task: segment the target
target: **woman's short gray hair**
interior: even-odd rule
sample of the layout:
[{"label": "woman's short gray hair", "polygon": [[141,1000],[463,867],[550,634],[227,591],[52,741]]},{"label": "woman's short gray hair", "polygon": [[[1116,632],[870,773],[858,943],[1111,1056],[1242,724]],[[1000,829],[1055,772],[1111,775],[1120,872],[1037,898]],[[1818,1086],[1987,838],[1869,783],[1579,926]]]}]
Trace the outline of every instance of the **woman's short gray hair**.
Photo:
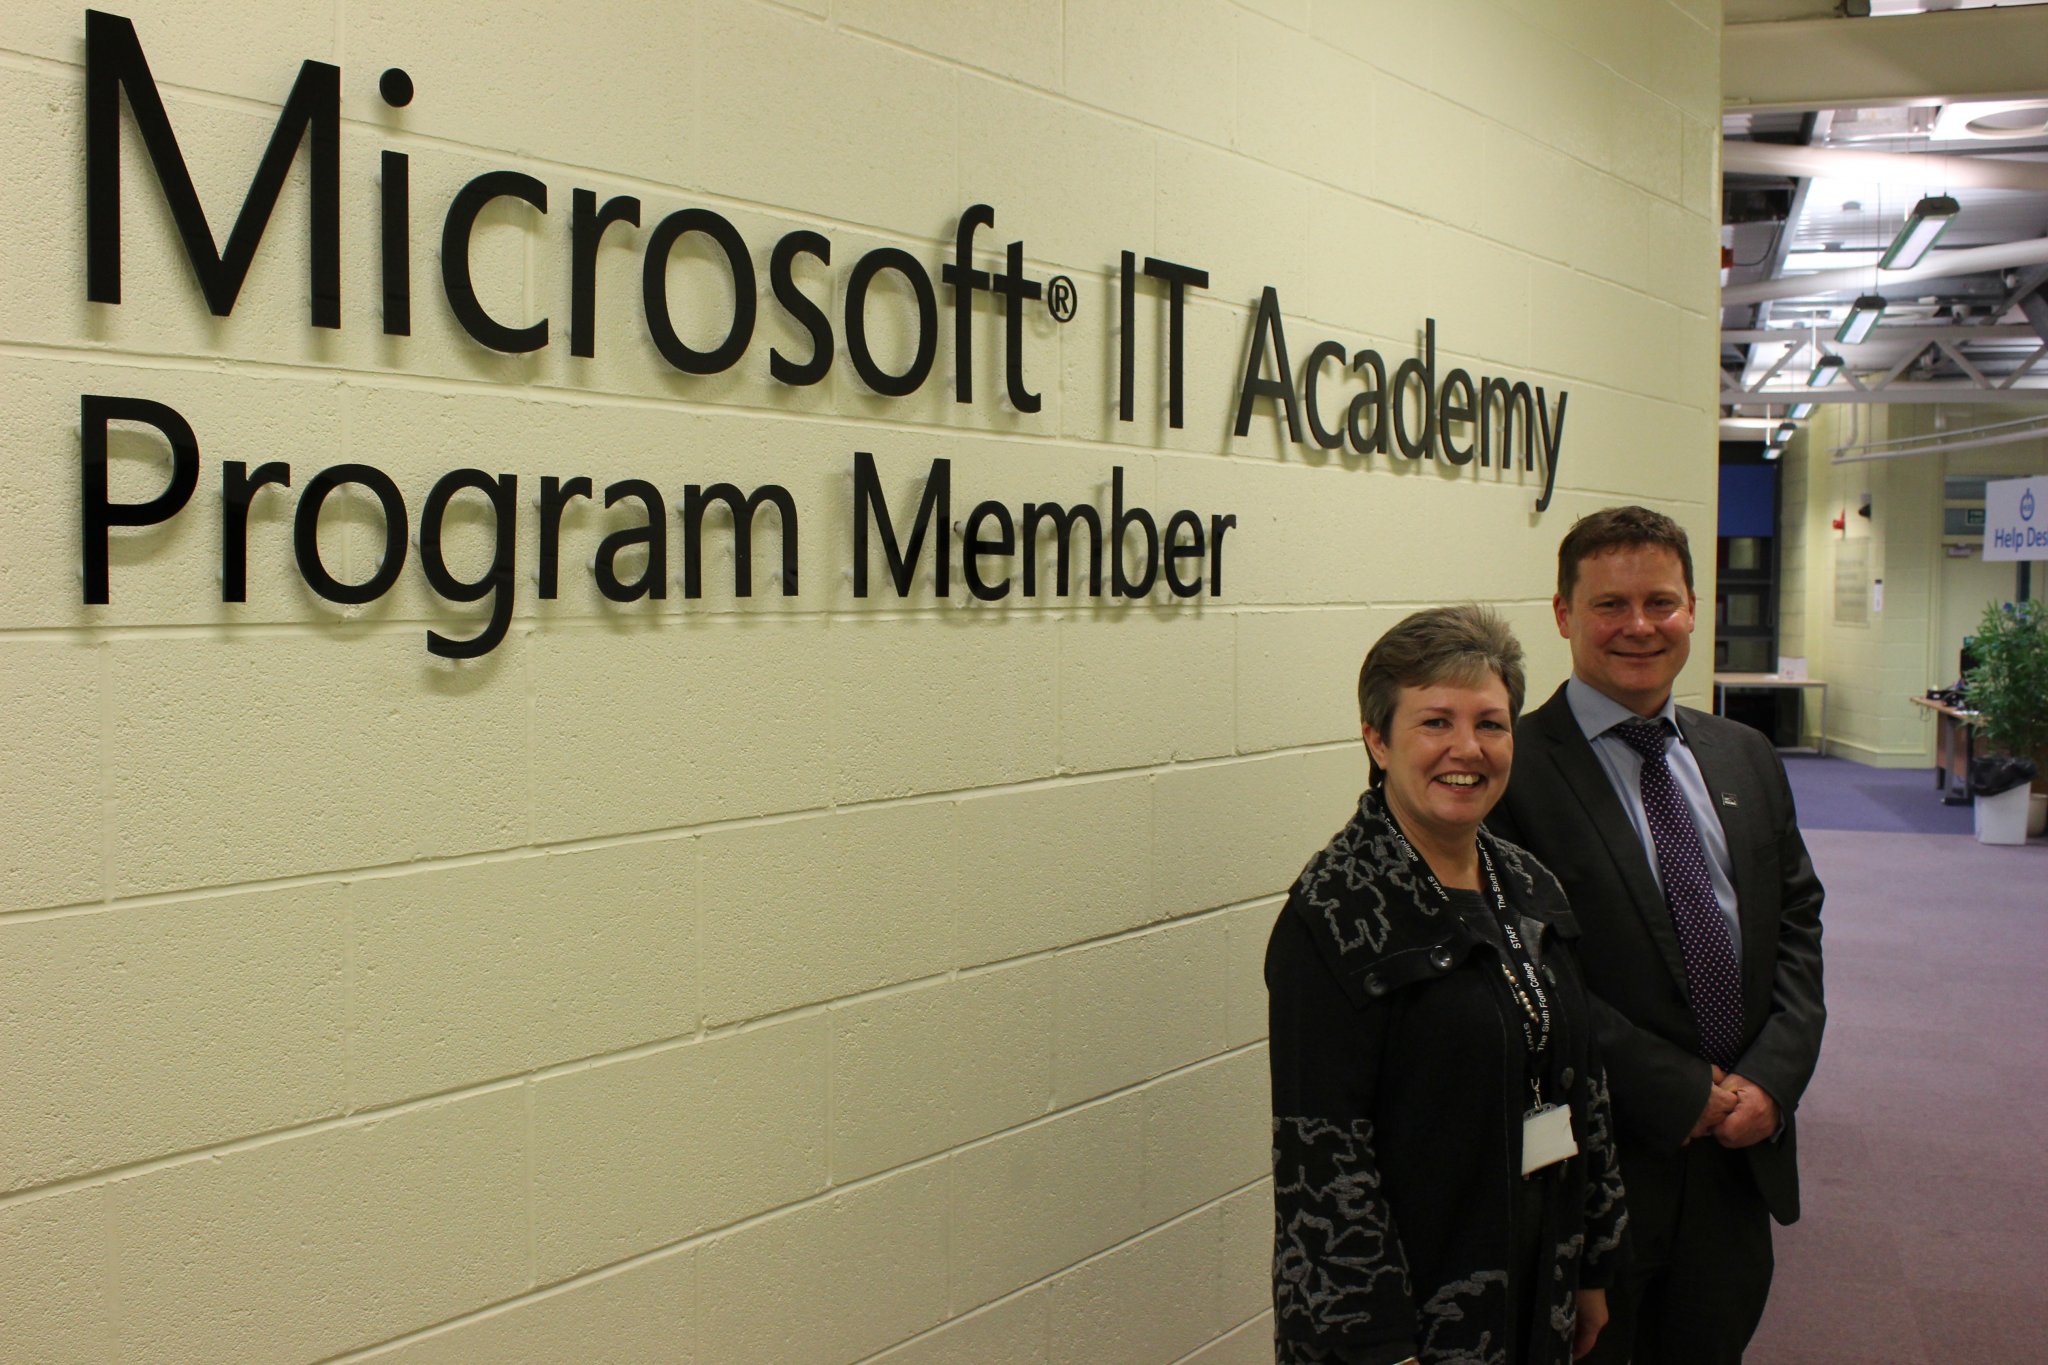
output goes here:
[{"label": "woman's short gray hair", "polygon": [[[1426,609],[1412,614],[1384,633],[1368,652],[1358,678],[1358,698],[1362,724],[1383,735],[1389,730],[1400,689],[1447,684],[1479,686],[1491,673],[1507,690],[1511,723],[1519,718],[1526,689],[1522,648],[1505,621],[1492,609],[1472,603]],[[1376,786],[1382,777],[1374,763],[1373,780]]]}]

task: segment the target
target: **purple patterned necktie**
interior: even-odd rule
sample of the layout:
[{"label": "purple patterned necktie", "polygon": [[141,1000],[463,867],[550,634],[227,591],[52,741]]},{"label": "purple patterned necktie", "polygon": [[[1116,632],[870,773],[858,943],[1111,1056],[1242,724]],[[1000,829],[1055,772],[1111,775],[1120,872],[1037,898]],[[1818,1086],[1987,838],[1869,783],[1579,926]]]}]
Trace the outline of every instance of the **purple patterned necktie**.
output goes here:
[{"label": "purple patterned necktie", "polygon": [[1661,883],[1680,945],[1691,1006],[1707,1060],[1731,1069],[1740,1056],[1742,999],[1740,974],[1728,925],[1715,896],[1706,855],[1693,814],[1676,785],[1665,755],[1668,722],[1633,719],[1610,729],[1641,756],[1641,796],[1653,840]]}]

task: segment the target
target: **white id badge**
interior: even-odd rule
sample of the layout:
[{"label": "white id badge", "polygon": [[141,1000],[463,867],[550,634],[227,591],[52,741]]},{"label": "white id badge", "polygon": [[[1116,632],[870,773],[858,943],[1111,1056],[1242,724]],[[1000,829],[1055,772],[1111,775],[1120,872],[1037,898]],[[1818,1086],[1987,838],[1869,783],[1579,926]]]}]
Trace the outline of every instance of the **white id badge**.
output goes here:
[{"label": "white id badge", "polygon": [[1550,1106],[1525,1115],[1522,1138],[1522,1175],[1527,1175],[1577,1154],[1579,1149],[1573,1134],[1569,1107],[1563,1106]]}]

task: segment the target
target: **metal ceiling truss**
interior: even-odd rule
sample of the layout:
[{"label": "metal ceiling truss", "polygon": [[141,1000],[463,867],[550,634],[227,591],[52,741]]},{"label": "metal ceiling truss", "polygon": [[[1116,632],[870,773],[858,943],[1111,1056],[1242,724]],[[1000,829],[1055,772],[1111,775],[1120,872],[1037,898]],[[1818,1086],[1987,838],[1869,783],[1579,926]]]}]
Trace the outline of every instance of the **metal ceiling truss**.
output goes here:
[{"label": "metal ceiling truss", "polygon": [[[1721,369],[1721,404],[1726,407],[1760,404],[1782,406],[1798,403],[1844,403],[2015,402],[2048,396],[2048,341],[2023,354],[2004,350],[1994,372],[1989,357],[1969,358],[1953,334],[1988,331],[1992,328],[1900,328],[1901,332],[1938,333],[1924,337],[1887,371],[1859,373],[1845,364],[1836,383],[1821,387],[1773,383],[1801,351],[1820,346],[1807,336],[1784,340],[1779,355],[1756,380],[1746,384],[1726,368]],[[1947,358],[1962,378],[1904,377],[1925,359],[1924,373],[1933,376],[1943,367],[1929,355]],[[1724,339],[1742,338],[1757,346],[1784,337],[1781,333],[1724,333]],[[2027,328],[2003,328],[1999,331],[2032,333]]]},{"label": "metal ceiling truss", "polygon": [[[2048,66],[2048,2],[1976,8],[1971,0],[1941,4],[1944,12],[1867,21],[1872,9],[1822,5],[1820,0],[1724,0],[1722,410],[1746,418],[1801,404],[2042,404],[2048,401]],[[1885,269],[1882,256],[1930,195],[1963,205],[1937,249],[1909,269]],[[1852,344],[1834,339],[1852,312],[1851,295],[1884,299],[1881,321]],[[1841,359],[1840,372],[1818,388],[1807,383],[1823,354]]]}]

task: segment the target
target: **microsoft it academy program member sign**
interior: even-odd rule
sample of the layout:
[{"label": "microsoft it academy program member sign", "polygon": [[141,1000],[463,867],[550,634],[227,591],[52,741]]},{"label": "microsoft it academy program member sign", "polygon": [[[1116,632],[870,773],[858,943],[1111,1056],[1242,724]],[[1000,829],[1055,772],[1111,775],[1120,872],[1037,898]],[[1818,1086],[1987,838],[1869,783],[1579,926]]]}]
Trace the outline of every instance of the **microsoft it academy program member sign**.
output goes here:
[{"label": "microsoft it academy program member sign", "polygon": [[[413,543],[428,587],[446,602],[488,602],[489,618],[465,639],[427,631],[430,652],[457,659],[487,654],[504,639],[515,607],[518,476],[469,467],[450,470],[411,497],[378,466],[343,462],[304,474],[285,461],[219,460],[221,601],[246,601],[251,508],[257,499],[293,498],[292,559],[308,590],[338,604],[372,603],[397,583]],[[955,528],[951,461],[932,460],[915,510],[889,507],[869,452],[851,454],[853,595],[870,595],[869,544],[877,541],[895,595],[908,597],[927,556],[936,593],[948,595],[955,566],[975,599],[1076,595],[1144,598],[1162,582],[1175,600],[1222,593],[1233,514],[1126,506],[1121,465],[1108,478],[1109,505],[979,501]],[[216,243],[133,22],[122,16],[86,11],[86,295],[109,308],[122,302],[121,132],[124,109],[150,161],[209,312],[230,315],[294,161],[305,148],[309,188],[309,326],[341,327],[340,68],[303,61],[223,249]],[[439,290],[450,313],[473,343],[506,354],[538,351],[560,342],[553,318],[499,319],[482,306],[471,273],[469,240],[482,210],[503,200],[526,205],[533,232],[554,231],[570,267],[569,353],[595,355],[598,247],[608,233],[642,235],[644,340],[676,372],[705,376],[764,361],[751,346],[764,297],[752,246],[726,216],[704,205],[653,211],[637,197],[573,188],[565,225],[545,183],[518,170],[494,170],[463,184],[439,215]],[[822,383],[842,350],[866,389],[892,399],[917,393],[934,375],[942,310],[952,321],[955,401],[999,401],[972,389],[972,295],[986,291],[1004,314],[1004,402],[1026,414],[1042,406],[1027,371],[1024,310],[1039,306],[1063,323],[1081,306],[1073,279],[1029,277],[1023,241],[1008,242],[998,271],[974,265],[975,236],[996,221],[991,205],[965,208],[936,281],[923,259],[893,245],[870,249],[847,269],[838,327],[831,316],[833,241],[814,230],[789,231],[769,248],[765,296],[807,340],[807,352],[769,351],[764,364],[773,383],[793,389]],[[1435,320],[1426,322],[1420,352],[1390,367],[1379,351],[1320,339],[1294,368],[1277,290],[1262,289],[1237,381],[1236,436],[1245,436],[1261,403],[1295,445],[1509,471],[1541,472],[1540,513],[1555,490],[1568,397],[1513,378],[1438,370]],[[570,561],[586,563],[602,596],[615,603],[667,596],[672,535],[685,598],[702,595],[706,510],[730,512],[735,595],[752,596],[751,547],[758,516],[772,507],[780,532],[780,592],[795,597],[802,577],[797,535],[802,509],[782,484],[684,483],[677,498],[647,479],[619,479],[599,491],[586,474],[544,475],[530,507],[539,519],[535,595],[549,600],[559,593],[566,508],[597,496],[634,519]],[[79,511],[85,603],[109,602],[112,529],[160,525],[184,513],[204,476],[199,434],[166,396],[81,394]],[[1139,288],[1164,294],[1168,423],[1184,424],[1185,301],[1210,281],[1201,267],[1120,251],[1115,286],[1119,421],[1134,420]],[[390,337],[411,335],[413,210],[407,154],[385,148],[371,213],[381,242],[381,328]],[[674,326],[667,264],[678,243],[694,235],[710,246],[732,276],[732,312],[723,340],[706,350],[688,345]],[[350,486],[378,504],[385,532],[381,556],[365,578],[344,582],[321,559],[318,528],[327,498]],[[116,502],[108,485],[108,441],[115,423],[153,432],[170,448],[172,476],[151,498]],[[883,273],[897,276],[917,344],[903,368],[886,370],[868,344],[872,286]],[[480,573],[457,574],[442,551],[443,522],[458,496],[487,505],[494,551]],[[402,109],[417,93],[407,72],[392,67],[378,81],[384,103]],[[1057,549],[1054,574],[1037,573],[1041,539]]]}]

